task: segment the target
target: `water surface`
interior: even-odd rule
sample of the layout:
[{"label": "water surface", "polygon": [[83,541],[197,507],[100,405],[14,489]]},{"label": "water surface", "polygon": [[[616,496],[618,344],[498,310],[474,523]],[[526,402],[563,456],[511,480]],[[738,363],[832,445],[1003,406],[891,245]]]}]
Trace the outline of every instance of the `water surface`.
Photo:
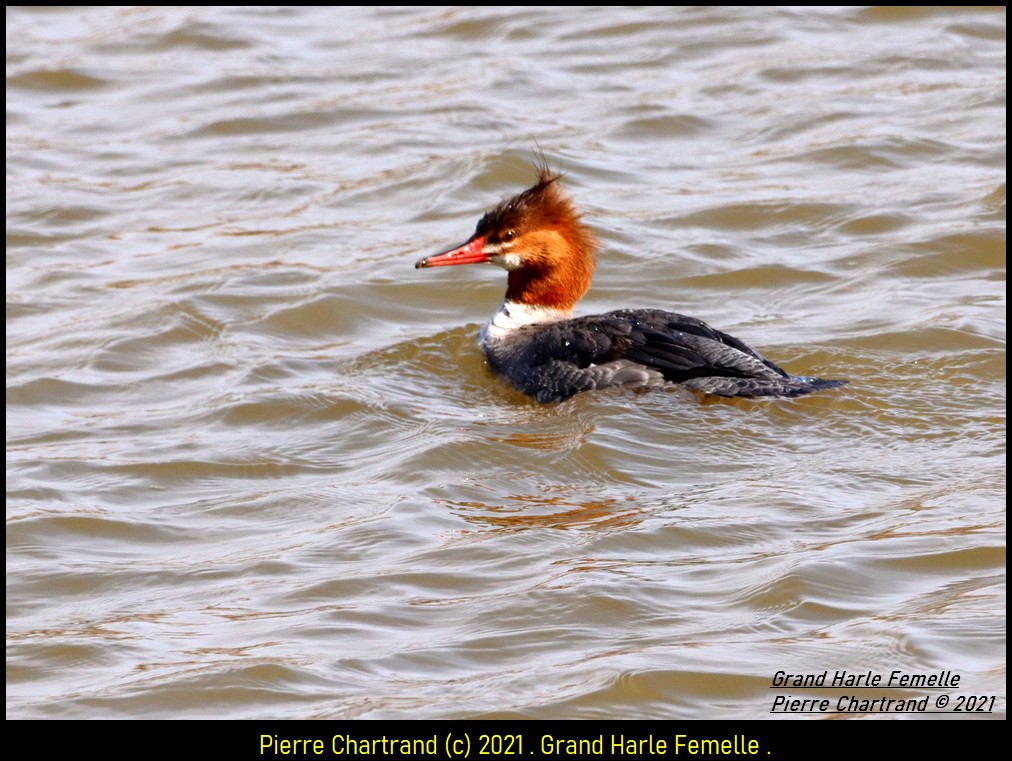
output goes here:
[{"label": "water surface", "polygon": [[[165,8],[7,9],[7,718],[83,717],[362,718],[768,718],[776,671],[959,672],[966,693],[996,695],[1005,715],[1005,9]],[[542,148],[604,246],[583,314],[629,306],[667,308],[696,316],[753,344],[795,373],[851,379],[847,388],[793,401],[709,403],[683,391],[607,391],[540,406],[498,384],[485,367],[474,337],[501,299],[505,278],[493,267],[413,271],[414,260],[465,240],[482,212],[532,182],[532,146]]]}]

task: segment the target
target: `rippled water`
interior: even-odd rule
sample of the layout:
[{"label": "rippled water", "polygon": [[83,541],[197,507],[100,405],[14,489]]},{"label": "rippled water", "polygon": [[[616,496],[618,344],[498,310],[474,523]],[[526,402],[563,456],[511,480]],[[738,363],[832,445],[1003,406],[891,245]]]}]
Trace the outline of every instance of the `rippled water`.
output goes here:
[{"label": "rippled water", "polygon": [[[774,672],[956,670],[968,694],[994,694],[1005,713],[1005,10],[233,8],[7,9],[7,717],[768,717]],[[415,272],[414,260],[467,238],[481,212],[530,183],[532,146],[543,149],[605,245],[584,313],[634,305],[691,313],[752,343],[793,372],[852,379],[848,388],[794,401],[706,403],[685,392],[608,391],[542,407],[502,387],[485,369],[474,335],[502,298],[502,272],[481,267]]]}]

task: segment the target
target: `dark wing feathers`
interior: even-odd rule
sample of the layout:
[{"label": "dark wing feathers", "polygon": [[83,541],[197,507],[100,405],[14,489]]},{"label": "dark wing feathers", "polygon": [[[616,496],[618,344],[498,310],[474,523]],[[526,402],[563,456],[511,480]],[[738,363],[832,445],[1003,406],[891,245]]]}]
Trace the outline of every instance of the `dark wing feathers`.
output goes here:
[{"label": "dark wing feathers", "polygon": [[485,348],[492,369],[508,378],[515,387],[542,402],[562,400],[582,391],[620,385],[638,387],[662,385],[666,382],[682,383],[695,390],[722,396],[797,396],[844,383],[792,376],[740,340],[716,330],[697,319],[659,310],[622,310],[605,314],[519,329],[516,341],[507,340],[504,344]]}]

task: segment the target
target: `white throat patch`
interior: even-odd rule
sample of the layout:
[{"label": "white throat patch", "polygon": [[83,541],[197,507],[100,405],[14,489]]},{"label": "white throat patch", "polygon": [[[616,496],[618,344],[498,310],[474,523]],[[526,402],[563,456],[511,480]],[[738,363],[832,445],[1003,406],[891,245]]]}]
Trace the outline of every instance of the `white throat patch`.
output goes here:
[{"label": "white throat patch", "polygon": [[568,310],[562,310],[554,308],[533,306],[509,301],[504,301],[499,310],[482,330],[479,336],[480,343],[502,339],[513,331],[524,326],[540,323],[554,322],[571,318],[573,313]]}]

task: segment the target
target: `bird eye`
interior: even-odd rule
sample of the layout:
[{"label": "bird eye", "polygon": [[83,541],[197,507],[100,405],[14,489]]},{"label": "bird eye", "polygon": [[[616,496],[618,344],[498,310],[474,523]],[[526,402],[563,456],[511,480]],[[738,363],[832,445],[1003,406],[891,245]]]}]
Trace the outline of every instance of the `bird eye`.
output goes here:
[{"label": "bird eye", "polygon": [[510,242],[515,239],[516,233],[512,230],[507,230],[501,237],[501,241],[506,243]]}]

